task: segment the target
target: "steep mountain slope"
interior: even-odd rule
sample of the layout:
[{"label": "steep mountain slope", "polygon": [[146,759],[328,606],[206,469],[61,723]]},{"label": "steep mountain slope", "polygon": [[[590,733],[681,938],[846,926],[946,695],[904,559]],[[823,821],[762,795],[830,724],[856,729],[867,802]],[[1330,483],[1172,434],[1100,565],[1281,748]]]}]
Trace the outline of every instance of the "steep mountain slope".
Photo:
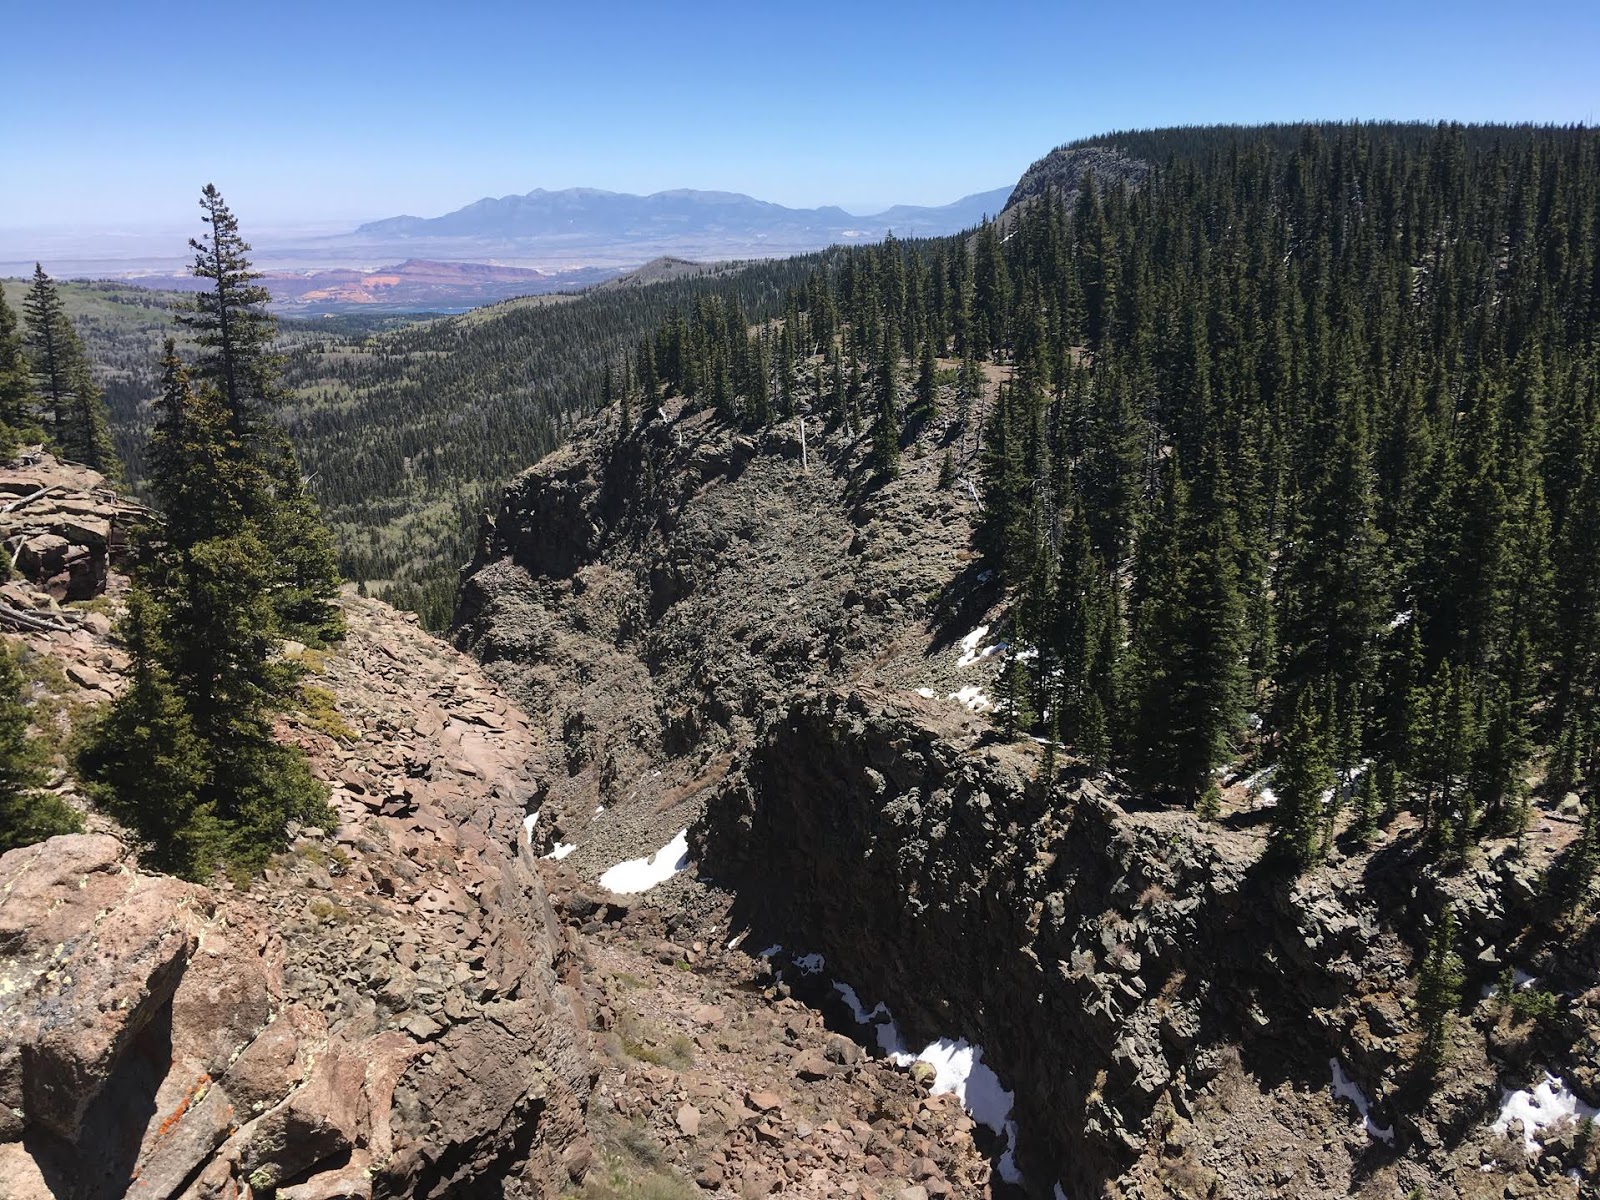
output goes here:
[{"label": "steep mountain slope", "polygon": [[[9,1200],[277,1196],[287,1200],[474,1192],[552,1197],[581,1177],[593,1157],[582,1116],[591,1084],[589,1041],[566,946],[523,831],[532,750],[527,722],[470,663],[379,602],[347,598],[350,639],[333,654],[308,656],[317,693],[281,730],[307,750],[317,775],[331,786],[338,827],[291,829],[293,844],[250,889],[196,886],[140,872],[114,826],[90,813],[90,833],[50,839],[0,856],[0,1195]],[[6,584],[0,617],[23,649],[42,733],[110,699],[126,666],[103,611],[59,607],[48,591],[16,579]],[[93,538],[102,519],[83,516],[100,483],[47,461],[0,477],[0,489],[55,489],[9,521],[47,525],[32,541]],[[63,762],[56,791],[82,805]],[[47,575],[51,565],[22,556],[29,574]],[[126,584],[112,573],[110,608]]]},{"label": "steep mountain slope", "polygon": [[[809,420],[804,463],[794,422],[747,435],[671,402],[626,438],[605,420],[517,480],[482,535],[457,608],[457,638],[542,723],[540,847],[592,882],[621,861],[654,853],[684,828],[700,881],[683,874],[649,892],[670,927],[703,941],[791,947],[777,956],[785,985],[872,1052],[967,1038],[1014,1096],[1015,1131],[984,1139],[992,1170],[977,1194],[1301,1196],[1338,1193],[1485,1196],[1516,1186],[1573,1195],[1568,1170],[1591,1170],[1594,1150],[1573,1125],[1541,1131],[1531,1154],[1497,1119],[1503,1100],[1554,1072],[1582,1096],[1593,1096],[1593,963],[1539,907],[1534,880],[1576,828],[1549,814],[1520,858],[1499,845],[1473,870],[1448,876],[1420,865],[1405,837],[1343,854],[1296,882],[1264,862],[1263,816],[1243,784],[1227,788],[1221,826],[1146,805],[1114,780],[1072,766],[1052,788],[1040,783],[1043,750],[1031,740],[1010,743],[965,707],[997,695],[994,646],[1006,636],[1003,600],[978,573],[969,544],[974,506],[963,485],[938,489],[938,446],[955,428],[938,424],[907,446],[901,479],[877,486],[863,470],[865,443]],[[1417,928],[1443,895],[1454,901],[1466,945],[1483,949],[1467,980],[1474,998],[1508,960],[1573,1001],[1579,1032],[1553,1040],[1493,996],[1469,1004],[1446,1072],[1430,1080],[1415,1073]]]}]

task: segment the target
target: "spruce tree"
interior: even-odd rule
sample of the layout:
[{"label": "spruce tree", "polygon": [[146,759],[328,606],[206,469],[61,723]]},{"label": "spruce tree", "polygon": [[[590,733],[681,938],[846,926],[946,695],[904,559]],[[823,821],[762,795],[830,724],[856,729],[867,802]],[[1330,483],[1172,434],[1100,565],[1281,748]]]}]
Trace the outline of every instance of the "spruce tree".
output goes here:
[{"label": "spruce tree", "polygon": [[1169,463],[1161,511],[1141,548],[1129,689],[1131,701],[1128,766],[1149,790],[1193,805],[1201,798],[1214,769],[1226,760],[1243,719],[1243,608],[1237,584],[1236,549],[1229,512],[1225,471],[1213,460],[1191,494],[1177,462]]},{"label": "spruce tree", "polygon": [[267,309],[271,297],[249,259],[250,246],[242,239],[239,224],[216,187],[208,183],[202,190],[200,205],[208,232],[188,243],[195,254],[190,274],[208,284],[194,294],[194,309],[179,318],[191,330],[200,348],[198,377],[215,385],[228,411],[230,428],[240,443],[249,443],[283,395],[273,348],[277,325]]},{"label": "spruce tree", "polygon": [[67,458],[83,463],[115,482],[121,480],[122,470],[114,445],[101,389],[94,383],[87,361],[81,357],[73,368],[70,413],[67,432],[60,445]]},{"label": "spruce tree", "polygon": [[937,370],[932,339],[925,339],[922,344],[914,393],[916,404],[915,415],[918,420],[930,425],[937,421],[938,415],[936,378]]},{"label": "spruce tree", "polygon": [[880,474],[888,479],[898,477],[900,470],[900,447],[899,346],[891,326],[885,325],[878,355],[876,413],[872,429],[873,463]]},{"label": "spruce tree", "polygon": [[[1319,433],[1331,441],[1318,456],[1322,461],[1299,510],[1300,521],[1286,552],[1278,588],[1280,610],[1277,621],[1283,662],[1277,674],[1282,723],[1290,721],[1299,696],[1306,688],[1332,687],[1336,707],[1358,718],[1359,698],[1370,692],[1377,674],[1377,650],[1383,623],[1385,594],[1380,536],[1374,516],[1362,405],[1356,396],[1337,395]],[[1353,760],[1340,754],[1341,767]]]},{"label": "spruce tree", "polygon": [[1448,1040],[1448,1020],[1459,1004],[1463,980],[1462,963],[1455,950],[1457,923],[1452,909],[1447,903],[1428,941],[1419,969],[1416,991],[1417,1007],[1422,1036],[1419,1048],[1419,1065],[1424,1072],[1433,1073],[1443,1064]]},{"label": "spruce tree", "polygon": [[1501,678],[1480,693],[1480,739],[1469,785],[1474,811],[1485,833],[1521,835],[1529,819],[1525,772],[1533,751],[1529,651],[1526,634],[1516,635]]},{"label": "spruce tree", "polygon": [[1445,662],[1427,687],[1425,705],[1411,756],[1415,780],[1423,789],[1423,813],[1425,825],[1439,830],[1443,844],[1454,850],[1476,833],[1476,814],[1466,801],[1470,772],[1482,749],[1482,715],[1471,670],[1464,667],[1458,669]]},{"label": "spruce tree", "polygon": [[145,588],[133,588],[119,629],[131,661],[127,686],[96,723],[77,766],[95,803],[133,832],[144,844],[146,861],[153,867],[192,879],[204,879],[226,856],[225,831],[217,816],[215,801],[206,797],[209,774],[208,745],[196,734],[187,708],[161,661],[167,654],[158,627],[158,608]]},{"label": "spruce tree", "polygon": [[1293,719],[1284,736],[1278,766],[1272,781],[1278,802],[1272,813],[1271,843],[1275,851],[1298,871],[1322,859],[1324,852],[1325,795],[1335,786],[1335,775],[1330,764],[1326,729],[1316,696],[1308,690],[1300,695]]},{"label": "spruce tree", "polygon": [[281,363],[273,348],[277,324],[267,308],[270,297],[253,268],[238,223],[215,186],[207,184],[200,201],[208,233],[189,242],[196,255],[190,272],[208,284],[195,294],[194,309],[180,318],[193,332],[200,349],[194,369],[197,382],[213,387],[226,409],[230,439],[228,452],[265,479],[263,488],[247,498],[245,516],[255,519],[274,577],[271,595],[286,634],[317,645],[342,636],[342,619],[332,601],[340,585],[335,550],[299,468],[296,452],[272,413],[287,395],[279,375]]},{"label": "spruce tree", "polygon": [[55,282],[36,264],[34,278],[24,302],[28,344],[36,389],[45,406],[49,432],[54,448],[64,457],[92,468],[113,479],[120,478],[121,469],[112,445],[103,400],[92,374],[80,339],[69,318]]},{"label": "spruce tree", "polygon": [[55,283],[44,271],[41,264],[36,263],[33,279],[24,301],[28,350],[36,388],[44,405],[49,432],[58,445],[62,442],[70,417],[75,368],[82,352]]},{"label": "spruce tree", "polygon": [[31,714],[23,695],[23,682],[12,647],[0,639],[0,853],[59,834],[75,832],[82,828],[82,821],[77,812],[57,796],[42,790],[46,781],[45,756],[41,743],[27,735]]},{"label": "spruce tree", "polygon": [[1054,621],[1051,637],[1052,657],[1060,667],[1061,730],[1068,743],[1092,764],[1103,762],[1106,751],[1106,706],[1112,692],[1115,663],[1109,660],[1108,648],[1120,644],[1121,632],[1113,595],[1114,585],[1090,545],[1089,530],[1078,505],[1069,507],[1061,538]]},{"label": "spruce tree", "polygon": [[968,433],[973,424],[972,415],[975,404],[981,405],[984,379],[982,369],[976,358],[969,352],[963,356],[958,373],[957,395],[958,403],[958,419],[961,429],[961,449],[965,456]]},{"label": "spruce tree", "polygon": [[0,457],[8,456],[23,439],[43,436],[37,428],[31,374],[16,313],[6,302],[4,290],[0,287]]},{"label": "spruce tree", "polygon": [[1358,787],[1356,806],[1356,819],[1352,831],[1357,839],[1363,843],[1371,843],[1377,835],[1378,825],[1383,808],[1375,769],[1369,768],[1363,772]]},{"label": "spruce tree", "polygon": [[327,561],[326,531],[303,504],[305,494],[283,489],[282,457],[293,458],[282,435],[263,419],[240,423],[216,373],[193,380],[168,340],[148,455],[150,488],[168,516],[158,538],[145,546],[123,630],[134,666],[131,685],[97,724],[80,754],[80,768],[103,805],[144,840],[151,864],[198,879],[224,863],[255,869],[282,843],[289,820],[322,821],[328,816],[325,791],[312,776],[302,753],[275,741],[272,719],[295,699],[301,668],[278,652],[285,635],[306,629],[320,607],[337,615],[322,593],[299,582],[305,563]]},{"label": "spruce tree", "polygon": [[1185,483],[1179,461],[1168,463],[1166,490],[1159,519],[1169,527],[1153,531],[1139,557],[1130,690],[1134,699],[1130,763],[1148,787],[1194,804],[1203,793],[1214,769],[1227,759],[1243,720],[1245,674],[1242,601],[1237,576],[1238,556],[1227,473],[1213,450],[1208,452],[1192,489]]},{"label": "spruce tree", "polygon": [[1015,740],[1032,728],[1037,718],[1033,692],[1034,683],[1026,661],[1022,654],[1023,646],[1014,646],[1007,650],[999,681],[998,721],[1006,737]]}]

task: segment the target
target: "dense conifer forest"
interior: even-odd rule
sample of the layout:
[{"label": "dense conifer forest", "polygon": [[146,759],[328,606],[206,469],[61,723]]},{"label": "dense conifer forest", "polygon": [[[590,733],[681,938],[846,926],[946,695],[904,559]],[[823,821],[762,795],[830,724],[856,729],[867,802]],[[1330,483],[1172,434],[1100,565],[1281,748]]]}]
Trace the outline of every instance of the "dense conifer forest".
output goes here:
[{"label": "dense conifer forest", "polygon": [[[1446,855],[1461,855],[1479,837],[1520,831],[1535,781],[1559,796],[1596,773],[1600,676],[1600,135],[1577,129],[1334,126],[1125,134],[1102,139],[1159,165],[1140,189],[1084,178],[1072,197],[1050,192],[964,239],[870,247],[818,262],[781,303],[781,320],[748,330],[756,315],[712,294],[679,311],[612,372],[633,389],[679,391],[754,426],[804,407],[871,436],[877,469],[892,475],[902,446],[953,392],[957,409],[943,436],[975,454],[983,501],[980,548],[1015,601],[1001,718],[1012,731],[1040,734],[1093,763],[1114,762],[1151,796],[1210,810],[1219,772],[1253,730],[1277,765],[1275,839],[1285,857],[1305,865],[1324,853],[1340,809],[1356,804],[1358,834],[1410,806]],[[1592,875],[1596,830],[1589,829],[1571,870]],[[983,362],[1010,367],[995,396],[985,394]]]},{"label": "dense conifer forest", "polygon": [[[1002,720],[1095,762],[1120,762],[1152,794],[1209,809],[1216,775],[1249,736],[1279,762],[1279,847],[1302,863],[1322,854],[1337,808],[1355,805],[1365,831],[1410,801],[1453,854],[1481,834],[1519,829],[1533,781],[1560,795],[1595,770],[1600,652],[1600,430],[1596,428],[1600,138],[1590,131],[1521,127],[1292,125],[1123,132],[1087,143],[1154,165],[1144,182],[1078,175],[966,237],[841,250],[647,287],[525,302],[377,331],[356,321],[292,326],[280,344],[287,393],[277,407],[338,538],[342,571],[442,624],[473,521],[503,480],[557,444],[580,417],[613,398],[642,420],[651,394],[676,391],[752,427],[805,410],[868,439],[878,471],[893,474],[902,446],[930,430],[946,443],[947,477],[974,476],[984,500],[980,548],[1016,599]],[[112,371],[109,387],[120,448],[144,479],[140,427],[150,421]]]},{"label": "dense conifer forest", "polygon": [[[803,279],[824,256],[728,268],[653,285],[511,301],[451,318],[347,317],[280,321],[275,349],[284,389],[274,408],[293,440],[310,485],[338,541],[341,572],[387,599],[419,612],[429,628],[442,628],[450,618],[458,568],[469,554],[471,530],[507,479],[558,445],[574,424],[604,402],[606,363],[677,310],[692,307],[701,296],[725,297],[753,320],[774,315],[789,287]],[[162,341],[172,335],[181,351],[193,348],[178,318],[192,301],[182,295],[117,284],[73,282],[61,287],[109,408],[116,449],[137,494],[151,496],[146,450],[161,384]]]}]

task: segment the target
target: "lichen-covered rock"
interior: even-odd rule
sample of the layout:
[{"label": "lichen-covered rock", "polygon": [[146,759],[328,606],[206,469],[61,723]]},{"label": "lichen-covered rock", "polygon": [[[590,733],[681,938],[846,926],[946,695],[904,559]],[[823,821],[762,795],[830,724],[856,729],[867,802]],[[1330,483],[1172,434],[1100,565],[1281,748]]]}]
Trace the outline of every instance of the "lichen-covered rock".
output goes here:
[{"label": "lichen-covered rock", "polygon": [[[367,1200],[372,1194],[428,1196],[492,1183],[509,1195],[554,1197],[572,1184],[571,1164],[590,1155],[582,1117],[591,1078],[587,1034],[569,991],[566,934],[556,923],[523,831],[533,737],[527,723],[469,662],[384,605],[350,597],[348,643],[316,664],[345,726],[334,731],[290,720],[282,733],[301,742],[319,775],[333,783],[336,828],[297,830],[293,846],[248,891],[206,888],[143,872],[120,840],[103,833],[59,837],[0,856],[0,1196],[236,1200],[272,1187],[289,1200]],[[46,654],[63,634],[49,632],[33,644]]]},{"label": "lichen-covered rock", "polygon": [[99,1096],[135,1037],[167,1008],[197,941],[195,908],[204,903],[202,892],[172,880],[136,875],[126,869],[122,845],[105,835],[70,835],[9,852],[0,859],[0,996],[7,1019],[0,1029],[0,1062],[11,1063],[0,1103],[20,1115],[23,1127],[37,1125],[68,1141],[77,1139],[86,1112]]}]

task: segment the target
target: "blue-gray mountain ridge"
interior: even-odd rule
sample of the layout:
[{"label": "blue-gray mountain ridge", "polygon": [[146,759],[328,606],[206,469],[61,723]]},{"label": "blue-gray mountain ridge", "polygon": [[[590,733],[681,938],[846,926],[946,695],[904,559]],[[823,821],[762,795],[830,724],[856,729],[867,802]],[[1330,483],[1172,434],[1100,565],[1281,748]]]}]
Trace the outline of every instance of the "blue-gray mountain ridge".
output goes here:
[{"label": "blue-gray mountain ridge", "polygon": [[359,237],[513,239],[564,237],[629,241],[712,234],[741,237],[823,236],[829,240],[875,240],[891,230],[898,236],[937,236],[961,231],[999,213],[1012,191],[1007,187],[971,195],[944,206],[897,205],[872,215],[858,216],[836,206],[798,210],[738,193],[678,189],[641,196],[580,187],[555,191],[536,189],[526,194],[482,199],[439,217],[398,216],[362,224],[356,232]]}]

